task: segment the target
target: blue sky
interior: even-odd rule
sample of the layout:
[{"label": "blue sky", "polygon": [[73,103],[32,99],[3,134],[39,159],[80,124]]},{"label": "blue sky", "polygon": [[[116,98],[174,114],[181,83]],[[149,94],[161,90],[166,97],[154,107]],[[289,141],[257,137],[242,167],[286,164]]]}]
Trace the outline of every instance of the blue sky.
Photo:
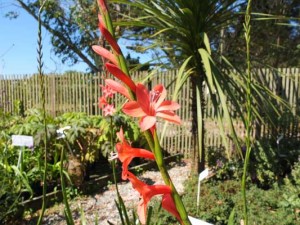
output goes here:
[{"label": "blue sky", "polygon": [[[32,74],[37,72],[37,33],[38,25],[36,20],[34,19],[21,8],[16,5],[17,3],[13,0],[0,0],[0,75],[19,75]],[[50,40],[51,34],[43,29],[42,33],[43,41],[43,51],[44,73],[63,73],[64,71],[71,70],[81,71],[85,72],[87,68],[86,64],[80,63],[73,66],[64,65],[51,49],[51,45]],[[18,18],[12,20],[5,17],[5,14],[10,11],[15,11],[19,14]],[[131,56],[134,57],[140,56],[141,62],[151,60],[151,56],[136,54],[131,52]],[[125,48],[127,41],[121,40],[119,43],[123,50],[125,56],[128,52]]]},{"label": "blue sky", "polygon": [[[27,74],[31,74],[37,72],[37,31],[38,25],[36,21],[22,9],[13,5],[14,0],[0,0],[0,75]],[[82,63],[78,65],[70,67],[67,65],[63,65],[60,59],[54,55],[55,54],[51,51],[50,34],[44,29],[42,33],[43,39],[43,50],[44,72],[47,73],[61,73],[67,70],[86,71],[86,66]],[[5,17],[5,14],[10,10],[16,10],[19,14],[19,18],[11,20]]]}]

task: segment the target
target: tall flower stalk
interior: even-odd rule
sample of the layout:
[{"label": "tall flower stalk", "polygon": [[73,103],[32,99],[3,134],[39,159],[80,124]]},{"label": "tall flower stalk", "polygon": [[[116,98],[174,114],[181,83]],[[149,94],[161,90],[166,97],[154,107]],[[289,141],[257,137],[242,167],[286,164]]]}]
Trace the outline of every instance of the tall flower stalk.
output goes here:
[{"label": "tall flower stalk", "polygon": [[244,27],[245,31],[246,53],[247,76],[246,101],[246,114],[247,112],[246,119],[246,134],[245,138],[246,146],[246,154],[244,160],[244,166],[243,170],[242,183],[241,187],[243,199],[243,209],[244,225],[248,225],[248,215],[247,204],[246,187],[246,183],[247,173],[249,161],[251,150],[251,142],[252,120],[252,108],[251,85],[252,81],[251,72],[250,46],[250,38],[251,24],[250,26],[251,18],[251,0],[248,0],[248,4],[246,10]]},{"label": "tall flower stalk", "polygon": [[47,131],[46,117],[45,100],[45,87],[44,83],[43,64],[42,42],[42,39],[41,17],[42,10],[46,2],[45,0],[41,5],[39,10],[38,17],[38,46],[37,50],[38,56],[37,60],[38,62],[38,73],[40,88],[40,101],[42,104],[43,123],[44,129],[44,163],[43,184],[43,194],[42,207],[41,212],[38,219],[37,225],[40,225],[46,208],[46,204],[47,184],[47,158],[48,154]]},{"label": "tall flower stalk", "polygon": [[[126,97],[128,101],[122,108],[123,112],[127,115],[140,118],[139,124],[142,132],[144,133],[151,151],[143,149],[133,149],[125,139],[122,129],[118,135],[120,141],[116,146],[118,152],[114,158],[118,157],[123,164],[123,169],[122,178],[131,182],[133,186],[141,195],[141,200],[138,207],[138,215],[141,223],[145,224],[147,220],[147,202],[155,195],[162,195],[162,207],[175,216],[181,224],[186,225],[191,224],[188,218],[187,213],[180,197],[174,186],[166,168],[163,158],[162,151],[156,129],[156,118],[159,117],[173,123],[180,124],[181,122],[178,116],[173,112],[181,107],[176,103],[172,101],[165,100],[166,95],[166,91],[163,85],[157,85],[151,91],[147,90],[145,86],[141,84],[137,84],[131,80],[125,59],[117,42],[114,36],[114,32],[111,20],[105,0],[98,0],[100,10],[99,21],[99,29],[104,37],[110,45],[112,52],[109,51],[101,46],[93,45],[93,50],[108,61],[105,65],[106,69],[122,83],[109,79],[105,81],[107,86]],[[155,159],[165,184],[152,186],[145,184],[128,171],[127,166],[133,157],[141,157],[151,159]]]}]

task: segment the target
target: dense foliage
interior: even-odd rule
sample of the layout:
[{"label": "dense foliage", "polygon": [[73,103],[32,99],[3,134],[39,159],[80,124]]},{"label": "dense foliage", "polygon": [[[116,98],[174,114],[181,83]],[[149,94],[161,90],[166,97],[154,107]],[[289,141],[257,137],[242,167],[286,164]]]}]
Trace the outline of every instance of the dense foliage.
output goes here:
[{"label": "dense foliage", "polygon": [[[253,151],[251,158],[249,175],[248,180],[247,198],[249,213],[249,224],[269,224],[292,225],[300,223],[300,190],[299,185],[300,177],[300,154],[299,143],[291,143],[286,148],[282,148],[278,151],[277,146],[271,145],[265,142],[257,146]],[[242,196],[240,190],[240,179],[242,171],[242,162],[227,162],[225,157],[219,157],[212,156],[208,159],[214,172],[213,176],[202,182],[201,189],[199,213],[196,206],[198,176],[192,176],[186,184],[183,199],[189,215],[206,221],[216,225],[222,225],[229,224],[230,217],[232,216],[234,224],[239,224],[243,216]],[[172,217],[161,211],[158,203],[154,205],[153,219],[154,224],[176,224]],[[286,154],[279,157],[273,157],[278,154]],[[160,223],[155,223],[155,221],[160,221]]]},{"label": "dense foliage", "polygon": [[[107,160],[111,151],[112,151],[110,142],[117,140],[115,135],[111,140],[111,134],[115,134],[121,127],[126,128],[125,136],[131,139],[134,144],[141,146],[145,145],[145,141],[141,136],[138,127],[126,116],[116,114],[111,121],[100,116],[88,116],[83,113],[66,113],[58,117],[54,118],[47,116],[47,138],[50,151],[48,155],[48,167],[47,180],[48,192],[52,191],[56,188],[60,189],[59,173],[60,161],[60,156],[62,148],[67,149],[67,163],[64,165],[69,177],[68,176],[70,188],[73,185],[79,187],[95,163],[104,163],[106,158],[107,165],[109,165]],[[17,115],[9,115],[1,113],[1,120],[0,125],[1,129],[0,138],[0,170],[1,174],[0,179],[0,223],[7,220],[11,217],[19,217],[22,213],[22,208],[19,203],[42,193],[42,177],[44,168],[43,159],[43,138],[45,134],[42,123],[42,114],[40,110],[35,109],[25,112],[25,116]],[[33,136],[34,140],[34,146],[29,147],[23,147],[13,146],[11,136],[12,135],[26,135]],[[64,131],[66,137],[62,138],[57,138],[61,135],[57,134],[58,129],[70,125],[70,129]]]}]

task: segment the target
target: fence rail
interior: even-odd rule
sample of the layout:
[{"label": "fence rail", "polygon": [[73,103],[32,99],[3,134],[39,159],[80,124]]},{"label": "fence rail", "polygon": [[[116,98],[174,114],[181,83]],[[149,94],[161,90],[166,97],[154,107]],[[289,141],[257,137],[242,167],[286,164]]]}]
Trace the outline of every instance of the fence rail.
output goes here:
[{"label": "fence rail", "polygon": [[[67,112],[84,112],[89,115],[100,115],[101,111],[98,107],[98,99],[101,94],[101,90],[99,86],[103,84],[102,74],[93,74],[71,73],[63,75],[51,74],[45,76],[45,85],[46,109],[48,113],[54,116]],[[39,79],[37,75],[20,75],[0,76],[0,111],[7,113],[14,113],[16,103],[21,103],[25,110],[33,108],[40,108],[41,104],[40,99],[40,94]],[[178,100],[181,107],[178,113],[183,122],[182,126],[176,126],[169,123],[165,138],[162,141],[162,146],[171,153],[179,152],[187,156],[191,153],[192,136],[191,129],[191,94],[190,83],[186,82],[183,87]],[[300,68],[285,68],[280,69],[275,72],[268,69],[262,69],[256,70],[257,75],[263,84],[269,87],[272,91],[280,96],[287,101],[291,105],[294,115],[299,115],[300,103]],[[205,142],[207,146],[213,146],[218,147],[222,145],[222,141],[214,118],[209,98],[207,95],[206,124],[206,138]],[[174,80],[178,71],[171,71],[158,73],[149,80],[148,85],[150,87],[160,83],[164,84],[168,89],[168,94],[174,93],[175,84]],[[244,132],[243,126],[238,120],[235,125],[239,136],[243,138]],[[133,74],[133,80],[140,80],[147,75],[141,72]],[[287,132],[295,132],[298,136],[298,122],[290,121],[294,130]],[[121,103],[122,99],[117,97],[116,104]],[[267,135],[267,129],[265,129],[262,134]],[[159,123],[158,128],[162,129],[163,125]]]}]

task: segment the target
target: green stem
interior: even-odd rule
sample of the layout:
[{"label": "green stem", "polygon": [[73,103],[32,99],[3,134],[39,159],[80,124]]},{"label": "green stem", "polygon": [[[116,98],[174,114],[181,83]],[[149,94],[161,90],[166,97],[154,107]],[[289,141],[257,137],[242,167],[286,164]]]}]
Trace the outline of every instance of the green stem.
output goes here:
[{"label": "green stem", "polygon": [[189,221],[187,213],[181,198],[176,189],[170,177],[163,159],[163,156],[161,147],[157,133],[155,129],[154,129],[153,133],[154,147],[154,153],[156,162],[163,179],[166,185],[170,186],[172,190],[172,195],[176,208],[178,211],[184,225],[191,225],[190,221]]},{"label": "green stem", "polygon": [[[118,196],[119,194],[118,186],[117,184],[117,180],[115,166],[116,166],[115,164],[115,160],[112,160],[111,164],[113,172],[113,179],[116,189]],[[113,132],[111,132],[110,139],[111,148],[113,151],[114,147]],[[110,117],[110,123],[111,131],[113,131],[113,119],[111,115]]]},{"label": "green stem", "polygon": [[251,86],[252,79],[251,75],[251,71],[250,48],[250,32],[251,28],[250,24],[251,18],[251,0],[248,0],[248,3],[245,16],[245,20],[244,27],[245,31],[246,51],[247,76],[247,80],[246,101],[246,110],[247,114],[246,123],[246,154],[245,156],[243,172],[241,188],[242,192],[243,202],[243,209],[244,225],[248,225],[248,210],[247,206],[246,185],[247,171],[250,157],[251,149],[251,137],[252,125],[251,127],[252,121],[252,109]]},{"label": "green stem", "polygon": [[[130,224],[129,218],[127,212],[126,207],[124,204],[124,202],[119,192],[117,180],[116,171],[116,165],[115,160],[112,160],[111,164],[113,172],[113,178],[117,194],[118,202],[118,204],[121,210],[120,213],[120,217],[122,221],[122,224],[125,224],[123,216],[124,215],[126,222],[126,224]],[[111,132],[110,138],[111,148],[112,149],[113,149],[115,145],[113,136],[113,132]],[[110,120],[111,131],[114,131],[113,130],[113,119],[111,115]]]},{"label": "green stem", "polygon": [[42,56],[43,58],[42,49],[42,38],[41,19],[41,15],[44,4],[45,5],[46,1],[44,1],[41,5],[38,16],[38,51],[37,49],[38,55],[38,72],[39,76],[40,92],[40,100],[42,103],[42,108],[44,132],[44,162],[44,171],[42,180],[43,186],[43,190],[42,207],[41,212],[38,219],[37,225],[40,225],[46,208],[46,202],[47,182],[47,158],[48,154],[47,139],[47,126],[46,119],[45,98],[45,89],[44,80],[43,67]]},{"label": "green stem", "polygon": [[63,171],[63,165],[65,153],[64,148],[63,146],[61,151],[60,168],[60,172],[61,184],[62,190],[63,200],[65,207],[65,211],[68,223],[68,225],[74,225],[74,221],[73,220],[72,215],[68,201],[68,197],[66,192],[66,188],[64,176]]}]

